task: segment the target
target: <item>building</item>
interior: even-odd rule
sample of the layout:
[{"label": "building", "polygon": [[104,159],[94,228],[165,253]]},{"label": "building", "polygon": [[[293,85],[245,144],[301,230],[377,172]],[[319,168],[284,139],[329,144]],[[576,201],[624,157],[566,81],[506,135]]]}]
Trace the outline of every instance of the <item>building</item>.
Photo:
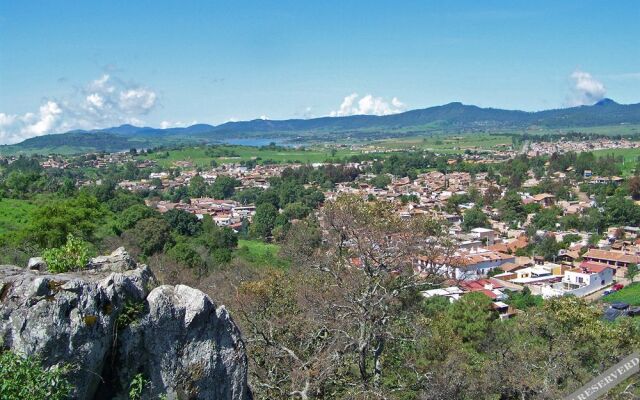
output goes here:
[{"label": "building", "polygon": [[546,298],[567,295],[574,295],[580,297],[585,296],[602,289],[612,284],[614,275],[614,269],[606,265],[584,261],[577,268],[566,270],[563,278],[561,282],[550,285],[544,286],[541,291],[542,296]]}]

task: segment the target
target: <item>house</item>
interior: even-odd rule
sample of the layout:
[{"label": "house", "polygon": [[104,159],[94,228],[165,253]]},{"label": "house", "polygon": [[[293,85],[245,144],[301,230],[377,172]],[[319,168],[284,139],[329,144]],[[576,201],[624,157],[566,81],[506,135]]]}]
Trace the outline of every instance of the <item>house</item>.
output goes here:
[{"label": "house", "polygon": [[640,263],[640,257],[634,254],[622,251],[615,251],[596,249],[590,249],[583,255],[583,259],[586,261],[603,264],[610,266],[616,271],[616,276],[621,277],[625,275],[628,266],[632,264],[636,264]]},{"label": "house", "polygon": [[495,238],[495,231],[487,228],[477,227],[470,230],[472,237],[485,243],[488,245],[493,245]]},{"label": "house", "polygon": [[515,263],[515,256],[489,250],[484,248],[467,251],[460,250],[452,257],[445,260],[434,259],[421,256],[417,259],[417,267],[418,271],[424,271],[435,267],[441,274],[454,278],[457,280],[482,278],[495,268],[507,263]]},{"label": "house", "polygon": [[566,270],[563,278],[561,282],[543,287],[541,291],[542,296],[546,298],[567,295],[574,295],[580,297],[588,295],[612,284],[614,275],[614,270],[611,266],[585,261],[577,268]]},{"label": "house", "polygon": [[543,207],[548,207],[552,206],[555,202],[555,196],[548,193],[543,193],[532,196],[533,202],[542,206]]}]

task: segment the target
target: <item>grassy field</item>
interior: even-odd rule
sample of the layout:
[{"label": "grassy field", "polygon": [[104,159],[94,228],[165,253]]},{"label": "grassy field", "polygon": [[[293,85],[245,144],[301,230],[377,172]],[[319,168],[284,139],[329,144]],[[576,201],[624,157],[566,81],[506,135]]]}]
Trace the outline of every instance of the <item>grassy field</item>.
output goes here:
[{"label": "grassy field", "polygon": [[424,137],[419,136],[384,140],[372,143],[373,146],[389,149],[424,149],[442,153],[461,153],[467,150],[473,150],[477,151],[488,150],[498,150],[511,146],[512,140],[510,136],[505,136],[482,134],[468,134],[466,135],[447,135]]},{"label": "grassy field", "polygon": [[255,240],[239,240],[238,245],[237,255],[252,264],[260,266],[269,266],[281,268],[287,268],[289,263],[278,256],[279,246],[275,244],[269,244]]},{"label": "grassy field", "polygon": [[[211,160],[215,160],[219,163],[228,163],[254,159],[258,161],[272,160],[278,162],[297,162],[306,163],[321,162],[332,158],[332,151],[328,148],[316,147],[308,149],[263,149],[254,147],[242,146],[222,146],[220,147],[234,154],[231,156],[217,156],[213,157],[207,153],[207,147],[201,146],[187,147],[175,150],[161,151],[147,155],[140,156],[149,159],[154,160],[160,165],[164,167],[170,167],[174,166],[176,161],[187,161],[198,167],[206,167],[210,166]],[[333,157],[341,158],[361,153],[345,148],[337,148]]]},{"label": "grassy field", "polygon": [[621,167],[623,175],[631,175],[636,166],[637,161],[640,156],[640,148],[628,148],[626,149],[612,149],[598,150],[593,152],[597,157],[601,157],[612,154],[617,157],[622,156],[624,160]]},{"label": "grassy field", "polygon": [[609,303],[622,302],[627,303],[633,306],[637,306],[640,305],[640,283],[634,283],[616,292],[611,294],[604,297],[603,298],[604,301]]},{"label": "grassy field", "polygon": [[22,225],[28,222],[30,212],[37,207],[26,200],[11,199],[5,198],[0,200],[0,234],[4,234],[8,232],[16,231]]}]

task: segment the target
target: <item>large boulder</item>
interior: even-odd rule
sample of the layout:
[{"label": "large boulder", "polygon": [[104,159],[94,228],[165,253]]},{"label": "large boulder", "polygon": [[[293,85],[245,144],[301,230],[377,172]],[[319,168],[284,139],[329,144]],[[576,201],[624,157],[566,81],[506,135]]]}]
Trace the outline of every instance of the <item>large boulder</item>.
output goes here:
[{"label": "large boulder", "polygon": [[75,389],[74,397],[84,399],[126,398],[130,383],[137,376],[142,376],[146,383],[143,398],[157,398],[162,395],[169,399],[197,398],[210,399],[251,399],[251,394],[247,384],[247,360],[240,332],[223,306],[217,307],[210,298],[200,291],[186,286],[158,286],[148,266],[136,264],[122,248],[111,255],[92,259],[84,271],[57,274],[9,266],[0,266],[0,341],[3,346],[23,355],[39,355],[46,367],[65,363],[74,367],[69,378]]}]

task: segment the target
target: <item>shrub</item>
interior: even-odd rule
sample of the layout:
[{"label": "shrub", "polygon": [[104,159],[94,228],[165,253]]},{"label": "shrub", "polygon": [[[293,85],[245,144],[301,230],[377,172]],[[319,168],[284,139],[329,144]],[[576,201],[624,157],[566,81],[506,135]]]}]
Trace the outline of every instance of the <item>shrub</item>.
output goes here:
[{"label": "shrub", "polygon": [[76,237],[71,234],[69,234],[67,238],[67,242],[62,246],[58,248],[54,248],[45,250],[42,256],[47,264],[47,267],[50,272],[61,273],[84,268],[88,262],[90,257],[89,247],[87,243]]},{"label": "shrub", "polygon": [[142,373],[137,373],[133,378],[129,386],[129,399],[134,400],[141,399],[145,388],[149,383],[145,378]]},{"label": "shrub", "polygon": [[35,357],[22,357],[10,351],[0,351],[0,398],[6,400],[36,400],[45,399],[54,400],[65,399],[69,397],[72,387],[66,379],[65,376],[69,370],[69,366],[55,367],[47,369],[42,367],[39,359]]}]

